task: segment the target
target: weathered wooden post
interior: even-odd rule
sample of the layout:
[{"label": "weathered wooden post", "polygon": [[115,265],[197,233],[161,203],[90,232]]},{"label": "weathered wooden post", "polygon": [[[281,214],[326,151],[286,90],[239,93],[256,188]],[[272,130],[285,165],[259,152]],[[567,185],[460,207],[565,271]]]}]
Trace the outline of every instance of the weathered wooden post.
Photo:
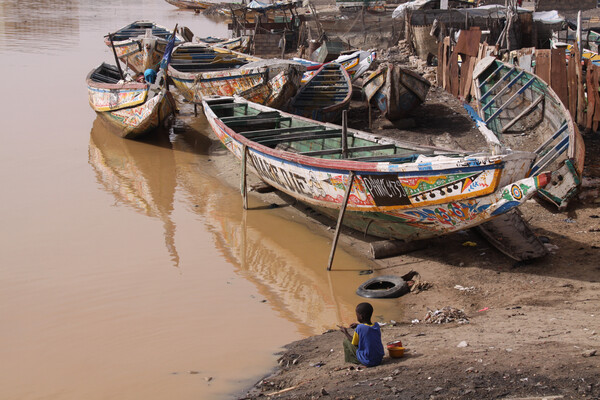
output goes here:
[{"label": "weathered wooden post", "polygon": [[351,191],[355,177],[355,171],[350,171],[348,184],[338,219],[331,250],[327,270],[330,271],[332,266],[334,256],[340,232],[341,225],[345,212]]},{"label": "weathered wooden post", "polygon": [[346,159],[347,157],[348,159],[348,151],[347,130],[347,110],[343,110],[342,113],[342,158]]},{"label": "weathered wooden post", "polygon": [[242,160],[241,188],[241,190],[243,198],[243,209],[246,210],[248,209],[247,188],[247,174],[246,169],[247,165],[247,147],[244,143],[243,147]]}]

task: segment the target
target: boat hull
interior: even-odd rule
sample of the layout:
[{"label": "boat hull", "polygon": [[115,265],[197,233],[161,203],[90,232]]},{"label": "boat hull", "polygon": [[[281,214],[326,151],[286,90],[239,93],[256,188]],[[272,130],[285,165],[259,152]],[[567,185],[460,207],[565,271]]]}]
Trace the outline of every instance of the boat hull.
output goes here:
[{"label": "boat hull", "polygon": [[473,74],[477,100],[477,114],[478,124],[482,124],[496,135],[499,142],[508,147],[535,152],[536,157],[531,167],[532,175],[544,171],[553,171],[553,180],[538,193],[560,208],[564,208],[577,192],[581,182],[585,153],[585,149],[583,139],[569,112],[552,89],[540,78],[513,65],[497,60],[493,57],[487,57],[477,64]]},{"label": "boat hull", "polygon": [[242,159],[246,150],[247,167],[265,182],[305,203],[326,210],[326,214],[336,217],[342,205],[352,172],[355,176],[348,200],[345,223],[359,229],[369,227],[368,232],[377,236],[410,240],[432,237],[476,226],[519,205],[534,194],[546,181],[535,177],[523,179],[533,155],[529,153],[515,153],[499,157],[487,156],[456,159],[448,157],[421,159],[421,162],[400,164],[321,159],[265,147],[250,140],[232,130],[215,114],[208,103],[204,101],[205,114],[213,130],[222,142],[237,158]]},{"label": "boat hull", "polygon": [[391,121],[403,118],[409,117],[415,108],[424,102],[430,87],[429,81],[417,74],[407,69],[389,63],[383,65],[368,77],[363,86],[363,90],[369,102],[373,101],[382,113],[384,117]]}]

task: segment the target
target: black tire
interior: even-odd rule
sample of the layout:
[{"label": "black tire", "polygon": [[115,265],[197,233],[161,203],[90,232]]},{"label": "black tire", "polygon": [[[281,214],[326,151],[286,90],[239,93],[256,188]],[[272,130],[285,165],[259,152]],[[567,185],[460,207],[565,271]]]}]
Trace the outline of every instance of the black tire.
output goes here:
[{"label": "black tire", "polygon": [[356,294],[362,297],[371,298],[396,298],[401,296],[409,291],[408,283],[400,277],[391,275],[387,275],[385,276],[375,277],[365,282],[358,287]]}]

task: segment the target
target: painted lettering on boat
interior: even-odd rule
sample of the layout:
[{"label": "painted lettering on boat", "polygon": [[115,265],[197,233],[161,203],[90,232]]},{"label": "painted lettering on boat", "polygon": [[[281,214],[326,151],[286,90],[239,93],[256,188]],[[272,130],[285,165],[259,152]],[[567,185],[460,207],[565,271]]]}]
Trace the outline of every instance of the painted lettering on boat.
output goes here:
[{"label": "painted lettering on boat", "polygon": [[313,194],[308,185],[304,177],[267,162],[264,158],[258,156],[256,153],[250,152],[249,155],[255,168],[259,173],[259,174],[291,191],[305,195],[312,196]]},{"label": "painted lettering on boat", "polygon": [[411,203],[399,179],[397,174],[387,174],[385,175],[366,175],[361,176],[365,185],[377,206],[411,205]]},{"label": "painted lettering on boat", "polygon": [[405,218],[407,222],[416,225],[436,223],[440,223],[444,225],[454,226],[476,219],[478,215],[486,211],[491,206],[487,203],[480,206],[478,202],[473,201],[467,202],[456,202],[448,204],[447,207],[424,208],[415,210],[408,211],[399,214],[400,217]]}]

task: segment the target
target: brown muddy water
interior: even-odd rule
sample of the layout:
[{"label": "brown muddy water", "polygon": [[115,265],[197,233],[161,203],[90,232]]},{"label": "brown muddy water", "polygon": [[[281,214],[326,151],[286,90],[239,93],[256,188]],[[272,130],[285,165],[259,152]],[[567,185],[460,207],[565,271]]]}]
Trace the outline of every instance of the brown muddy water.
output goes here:
[{"label": "brown muddy water", "polygon": [[[0,72],[3,79],[1,109],[0,183],[2,188],[0,246],[0,399],[208,399],[234,398],[275,366],[277,351],[286,343],[353,321],[353,307],[362,300],[353,291],[367,278],[358,274],[366,263],[338,250],[335,261],[343,270],[325,272],[331,241],[286,218],[282,210],[259,209],[243,212],[239,192],[221,181],[208,154],[210,130],[201,117],[190,123],[195,129],[184,136],[163,134],[144,141],[122,140],[108,130],[88,106],[85,75],[102,61],[114,62],[110,50],[104,45],[102,36],[138,19],[149,19],[168,27],[186,25],[198,36],[227,36],[227,26],[175,8],[162,0],[118,1],[0,1]],[[399,301],[376,302],[379,319],[399,318]]]}]

